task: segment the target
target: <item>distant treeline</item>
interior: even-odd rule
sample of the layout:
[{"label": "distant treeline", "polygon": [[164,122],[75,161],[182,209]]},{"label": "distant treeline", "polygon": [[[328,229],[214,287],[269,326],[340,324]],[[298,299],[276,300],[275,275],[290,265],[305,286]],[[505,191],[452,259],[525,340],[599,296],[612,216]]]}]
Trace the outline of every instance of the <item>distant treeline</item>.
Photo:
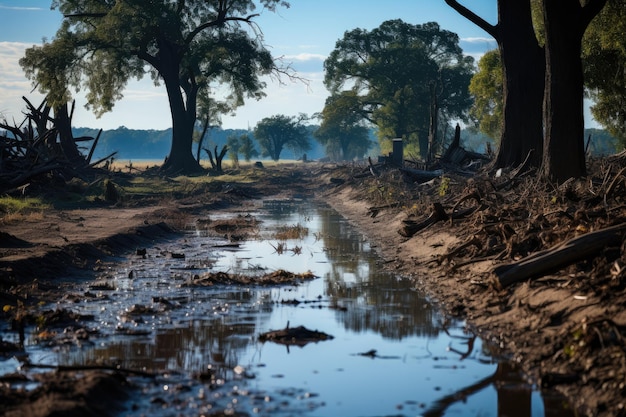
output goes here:
[{"label": "distant treeline", "polygon": [[[172,139],[172,129],[160,130],[133,130],[123,126],[113,130],[106,130],[102,132],[94,153],[93,160],[105,157],[116,151],[115,159],[145,159],[164,160],[169,153]],[[228,129],[214,128],[207,131],[202,147],[212,151],[216,145],[220,150],[231,135],[238,136],[247,134],[254,138],[253,132],[243,129]],[[311,136],[310,140],[311,149],[307,154],[307,159],[319,159],[325,156],[324,148]],[[97,137],[98,129],[84,128],[73,128],[74,137]],[[303,155],[294,155],[290,150],[286,149],[281,154],[281,159],[298,159]],[[92,142],[85,142],[83,152],[88,152]],[[208,157],[205,151],[201,151],[201,159],[207,159]],[[193,154],[196,155],[197,144],[194,144]]]},{"label": "distant treeline", "polygon": [[[122,126],[114,130],[107,130],[102,132],[92,160],[103,158],[117,151],[116,159],[143,159],[164,160],[170,150],[172,130],[134,130]],[[607,131],[600,129],[585,129],[585,138],[591,138],[588,144],[589,151],[596,155],[606,155],[615,153],[621,150],[616,140]],[[243,129],[229,129],[213,128],[207,133],[202,147],[213,150],[216,145],[220,148],[227,143],[228,137],[232,135],[238,136],[247,134],[254,138],[253,132]],[[470,150],[485,153],[486,145],[490,141],[495,151],[495,146],[490,138],[480,133],[475,133],[468,129],[463,129],[461,136],[463,146]],[[322,145],[310,136],[311,150],[306,154],[309,160],[325,158],[325,151]],[[98,129],[84,128],[73,128],[74,137],[97,137]],[[298,159],[303,155],[294,155],[287,148],[281,155],[281,159]],[[376,143],[369,154],[375,155],[379,152]],[[84,142],[85,146],[84,153],[88,152],[92,142]],[[202,150],[201,159],[207,159],[207,153]],[[375,142],[375,132],[373,129],[370,136]],[[311,126],[311,132],[315,130],[316,126]]]}]

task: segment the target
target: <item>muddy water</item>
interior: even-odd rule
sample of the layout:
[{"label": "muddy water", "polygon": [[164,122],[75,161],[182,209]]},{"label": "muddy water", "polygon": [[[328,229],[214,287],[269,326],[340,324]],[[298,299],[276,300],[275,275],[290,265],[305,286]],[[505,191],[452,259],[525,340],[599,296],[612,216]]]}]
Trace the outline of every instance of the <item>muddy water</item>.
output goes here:
[{"label": "muddy water", "polygon": [[[463,323],[446,318],[406,280],[386,272],[367,241],[330,209],[291,202],[270,202],[239,214],[245,218],[260,220],[257,229],[246,231],[245,239],[233,244],[234,232],[226,232],[224,237],[210,235],[192,224],[184,238],[147,248],[146,258],[132,254],[105,267],[97,281],[83,284],[74,291],[82,297],[59,302],[55,307],[94,316],[90,338],[61,345],[51,351],[31,342],[27,350],[32,362],[56,365],[81,365],[104,364],[153,373],[156,377],[129,376],[137,387],[128,402],[125,416],[199,416],[225,411],[225,415],[320,416],[573,416],[560,399],[546,396],[524,383],[509,363],[495,359],[486,344],[465,329]],[[311,271],[319,278],[296,285],[265,287],[227,285],[183,286],[192,276],[218,271],[255,276],[280,269],[298,273]],[[334,338],[300,346],[258,342],[260,333],[300,325],[330,334]],[[278,239],[275,235],[277,228],[296,225],[307,231],[297,239]],[[214,220],[227,216],[209,212],[204,220]]]}]

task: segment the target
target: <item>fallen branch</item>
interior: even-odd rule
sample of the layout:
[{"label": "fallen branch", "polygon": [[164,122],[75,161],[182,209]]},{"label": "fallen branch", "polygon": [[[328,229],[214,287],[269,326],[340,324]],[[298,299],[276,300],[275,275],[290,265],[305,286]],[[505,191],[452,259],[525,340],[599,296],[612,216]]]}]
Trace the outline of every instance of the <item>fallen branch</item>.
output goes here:
[{"label": "fallen branch", "polygon": [[418,232],[440,221],[445,220],[449,218],[443,207],[440,203],[433,203],[433,211],[428,217],[428,218],[421,222],[416,222],[412,220],[403,220],[403,227],[397,232],[401,235],[405,237],[411,237]]},{"label": "fallen branch", "polygon": [[548,273],[562,268],[575,262],[597,254],[609,246],[621,245],[623,239],[623,235],[626,230],[626,222],[617,225],[582,235],[564,242],[551,249],[533,254],[518,262],[496,267],[493,271],[497,278],[501,287],[505,287],[530,278],[543,276]]}]

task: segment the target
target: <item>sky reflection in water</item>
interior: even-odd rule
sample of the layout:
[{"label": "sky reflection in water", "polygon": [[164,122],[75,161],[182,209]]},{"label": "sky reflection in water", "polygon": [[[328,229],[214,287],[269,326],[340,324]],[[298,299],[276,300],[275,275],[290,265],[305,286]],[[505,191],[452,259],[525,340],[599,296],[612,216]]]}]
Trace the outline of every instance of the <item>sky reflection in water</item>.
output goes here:
[{"label": "sky reflection in water", "polygon": [[[127,415],[171,415],[171,411],[147,400],[160,392],[166,402],[178,404],[177,415],[194,415],[224,406],[258,415],[365,416],[411,415],[568,416],[559,406],[545,406],[541,394],[530,390],[505,364],[497,365],[480,341],[464,331],[462,323],[447,321],[408,281],[384,272],[366,240],[332,210],[298,203],[274,204],[253,214],[263,220],[261,234],[238,248],[215,248],[216,240],[193,232],[182,241],[170,242],[148,250],[155,255],[160,251],[185,252],[185,260],[176,260],[154,255],[143,261],[132,257],[112,270],[118,289],[109,294],[110,300],[79,304],[71,309],[97,314],[100,332],[110,335],[91,346],[58,350],[54,362],[61,364],[117,363],[124,367],[154,371],[171,370],[170,384],[187,388],[172,393],[167,381],[158,381],[144,389],[145,397],[130,399],[138,411]],[[180,284],[191,275],[213,270],[259,274],[260,267],[270,271],[281,269],[297,273],[311,271],[320,278],[299,286],[264,288],[219,287],[205,288],[180,288]],[[290,327],[302,326],[330,334],[335,338],[301,347],[257,342],[262,332],[284,328],[289,322]],[[155,306],[153,297],[164,297],[175,306],[162,313],[123,319],[122,313],[134,305]],[[297,225],[309,228],[304,239],[278,241],[273,234],[275,227]],[[190,374],[206,371],[209,364],[220,380],[221,389],[210,390]],[[145,336],[118,336],[116,328],[145,329]],[[506,383],[493,384],[495,374],[507,374]],[[281,255],[275,248],[282,243],[286,249]]]}]

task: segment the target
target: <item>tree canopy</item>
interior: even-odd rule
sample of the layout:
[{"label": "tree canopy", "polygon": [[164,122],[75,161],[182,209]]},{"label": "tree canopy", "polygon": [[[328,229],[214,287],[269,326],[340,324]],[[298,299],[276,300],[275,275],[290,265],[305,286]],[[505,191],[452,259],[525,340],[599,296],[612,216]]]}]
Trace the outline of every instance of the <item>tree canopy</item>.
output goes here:
[{"label": "tree canopy", "polygon": [[[431,88],[436,92],[439,110],[448,117],[466,119],[471,100],[467,87],[473,72],[473,58],[464,55],[459,45],[459,38],[455,33],[441,29],[437,23],[433,22],[413,26],[400,20],[391,20],[382,23],[379,27],[371,31],[356,29],[345,33],[325,62],[325,84],[333,97],[350,90],[358,102],[355,112],[377,126],[382,144],[385,149],[385,140],[402,137],[407,144],[418,147],[422,156],[427,155],[430,107],[432,97]],[[327,102],[327,106],[341,102],[337,100]]]},{"label": "tree canopy", "polygon": [[346,91],[328,98],[321,116],[322,120],[321,126],[314,133],[315,138],[325,147],[326,153],[331,159],[338,161],[351,160],[358,157],[363,157],[372,144],[369,138],[369,129],[364,119],[360,116],[359,107],[360,99],[351,91]]},{"label": "tree canopy", "polygon": [[587,30],[583,39],[583,55],[585,83],[588,94],[594,101],[591,111],[594,118],[626,147],[626,35],[626,0],[608,0],[606,6],[593,20]]},{"label": "tree canopy", "polygon": [[469,89],[474,98],[474,103],[470,110],[470,116],[481,132],[487,135],[493,139],[499,142],[502,131],[503,111],[503,72],[500,52],[497,50],[492,50],[485,53],[478,62],[478,70],[472,78]]},{"label": "tree canopy", "polygon": [[270,157],[273,161],[278,161],[284,148],[290,149],[295,153],[305,152],[312,148],[309,139],[309,132],[304,122],[307,118],[303,115],[296,117],[290,117],[283,115],[278,115],[262,119],[256,126],[254,130],[254,135],[262,150],[262,156]]},{"label": "tree canopy", "polygon": [[71,98],[71,91],[86,90],[89,107],[98,115],[111,110],[115,102],[121,98],[127,82],[132,78],[141,78],[148,72],[155,83],[164,83],[167,92],[172,118],[173,135],[171,150],[164,168],[174,171],[189,172],[200,168],[192,153],[192,135],[196,119],[198,93],[216,83],[229,86],[228,109],[242,105],[245,98],[262,98],[265,85],[260,76],[278,68],[264,44],[262,35],[254,23],[254,12],[258,4],[273,12],[279,6],[288,6],[287,2],[280,0],[193,0],[182,1],[158,0],[148,2],[141,0],[106,2],[95,0],[54,0],[51,7],[58,8],[65,17],[53,40],[27,50],[20,63],[27,75],[53,103],[65,103]]}]

